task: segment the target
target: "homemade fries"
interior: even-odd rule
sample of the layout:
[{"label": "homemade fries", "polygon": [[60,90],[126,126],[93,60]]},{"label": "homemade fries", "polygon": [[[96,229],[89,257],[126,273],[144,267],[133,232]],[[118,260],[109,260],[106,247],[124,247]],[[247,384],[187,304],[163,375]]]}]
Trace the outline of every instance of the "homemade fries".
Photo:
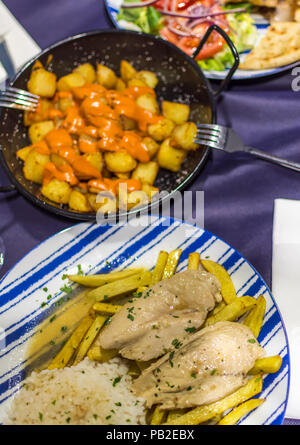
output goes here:
[{"label": "homemade fries", "polygon": [[[159,252],[156,264],[152,272],[146,271],[142,268],[136,268],[104,274],[86,276],[80,275],[68,275],[69,280],[92,289],[88,291],[88,295],[94,297],[95,301],[89,312],[82,320],[62,349],[49,365],[49,369],[60,368],[80,362],[87,355],[92,361],[105,362],[118,355],[118,350],[105,350],[100,347],[99,339],[103,328],[110,321],[110,317],[117,313],[122,307],[122,303],[109,303],[105,300],[123,298],[148,287],[164,279],[168,279],[175,274],[182,250],[176,249],[169,253],[164,251]],[[272,357],[267,357],[256,360],[255,366],[248,372],[249,378],[246,384],[222,399],[206,405],[202,405],[192,409],[185,409],[161,410],[159,404],[149,411],[147,416],[151,425],[196,425],[210,423],[221,425],[232,425],[237,423],[242,417],[262,404],[264,399],[255,398],[262,390],[263,374],[276,373],[281,368],[282,361],[281,356],[277,355]],[[262,295],[256,299],[250,296],[237,296],[232,280],[224,268],[220,265],[211,261],[201,259],[199,253],[193,252],[188,255],[188,269],[197,270],[201,265],[210,272],[216,275],[220,282],[223,299],[209,314],[205,324],[207,326],[222,321],[233,321],[243,323],[249,327],[257,339],[262,327],[266,306],[266,301]],[[135,378],[156,360],[146,362],[130,361],[129,375]]]}]

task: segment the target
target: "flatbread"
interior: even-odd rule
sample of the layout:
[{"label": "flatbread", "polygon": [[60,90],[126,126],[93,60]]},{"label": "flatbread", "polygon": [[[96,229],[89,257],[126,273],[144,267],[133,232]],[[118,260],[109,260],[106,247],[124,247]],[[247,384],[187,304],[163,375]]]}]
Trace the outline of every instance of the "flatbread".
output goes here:
[{"label": "flatbread", "polygon": [[238,68],[248,70],[260,70],[280,67],[300,60],[300,23],[294,22],[274,22],[268,29],[266,34],[257,45],[246,57],[243,63],[242,62]]}]

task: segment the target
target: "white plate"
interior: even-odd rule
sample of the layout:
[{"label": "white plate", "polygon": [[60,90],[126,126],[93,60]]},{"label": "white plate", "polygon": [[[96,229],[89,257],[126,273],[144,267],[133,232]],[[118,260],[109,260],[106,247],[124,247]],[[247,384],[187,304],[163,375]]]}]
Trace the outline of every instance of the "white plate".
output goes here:
[{"label": "white plate", "polygon": [[[268,356],[280,354],[284,362],[278,374],[269,375],[264,378],[263,392],[258,396],[266,398],[266,402],[253,412],[242,419],[241,424],[262,425],[281,424],[285,413],[288,395],[290,366],[287,338],[281,318],[273,298],[263,280],[249,263],[235,250],[216,236],[204,230],[177,220],[155,217],[150,220],[145,216],[136,220],[136,226],[126,224],[119,226],[99,226],[87,223],[78,224],[53,236],[39,245],[30,252],[11,269],[0,282],[0,333],[0,422],[3,422],[4,416],[10,402],[25,374],[25,368],[37,357],[28,357],[26,350],[33,336],[39,329],[40,323],[58,310],[57,301],[65,295],[60,289],[66,283],[61,279],[67,268],[69,273],[76,273],[79,264],[85,273],[92,273],[137,265],[142,265],[147,268],[153,267],[160,250],[170,251],[179,247],[183,250],[178,269],[179,271],[187,267],[187,260],[189,252],[198,251],[202,257],[207,257],[223,265],[229,272],[239,296],[245,295],[258,296],[263,294],[267,303],[266,313],[263,327],[258,340],[265,349]],[[45,353],[52,357],[55,346],[47,345],[48,349]],[[46,299],[47,295],[53,295],[46,306],[40,306]]]},{"label": "white plate", "polygon": [[[234,80],[252,79],[270,76],[286,71],[298,65],[299,61],[297,62],[277,68],[264,70],[241,70],[237,69],[233,77]],[[126,29],[120,25],[118,21],[118,13],[123,0],[104,0],[105,2],[108,13],[114,25],[118,29]],[[269,23],[260,16],[256,15],[254,19],[258,32],[260,39],[264,36],[269,25]],[[220,71],[209,71],[203,70],[206,77],[211,79],[220,80],[224,79],[228,73],[228,70]],[[245,54],[241,54],[241,61],[243,61]]]}]

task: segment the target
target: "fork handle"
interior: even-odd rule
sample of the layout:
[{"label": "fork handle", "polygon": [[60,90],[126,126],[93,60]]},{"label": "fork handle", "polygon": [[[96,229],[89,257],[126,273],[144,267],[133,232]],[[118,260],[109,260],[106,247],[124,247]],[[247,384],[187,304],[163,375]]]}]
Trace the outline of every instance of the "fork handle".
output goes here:
[{"label": "fork handle", "polygon": [[243,150],[244,151],[249,153],[261,159],[274,163],[293,170],[296,171],[300,172],[300,163],[298,163],[291,161],[286,160],[282,158],[265,152],[254,148],[245,146]]}]

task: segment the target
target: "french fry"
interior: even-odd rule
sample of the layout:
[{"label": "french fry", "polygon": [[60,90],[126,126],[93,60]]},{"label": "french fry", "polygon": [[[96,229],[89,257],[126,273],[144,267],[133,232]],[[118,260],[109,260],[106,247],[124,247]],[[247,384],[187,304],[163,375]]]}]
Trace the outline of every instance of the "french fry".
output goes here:
[{"label": "french fry", "polygon": [[182,415],[186,413],[186,409],[175,409],[168,412],[167,422],[169,422],[182,416]]},{"label": "french fry", "polygon": [[162,423],[163,419],[165,416],[166,412],[165,410],[161,410],[159,405],[157,405],[154,410],[150,425],[159,425]]},{"label": "french fry", "polygon": [[243,386],[231,394],[220,400],[207,405],[200,406],[188,412],[182,416],[170,421],[167,421],[166,425],[197,425],[207,421],[229,409],[230,409],[260,393],[262,389],[262,383],[263,381],[261,376],[254,376]]},{"label": "french fry", "polygon": [[78,364],[79,362],[83,360],[96,337],[98,335],[101,328],[103,326],[107,319],[107,317],[103,316],[97,316],[94,320],[92,324],[85,335],[80,345],[74,360],[74,365]]},{"label": "french fry", "polygon": [[248,373],[249,375],[264,374],[270,374],[278,372],[281,367],[282,363],[282,358],[278,355],[274,355],[276,356],[267,357],[259,359],[257,359],[254,366]]},{"label": "french fry", "polygon": [[220,311],[226,307],[226,303],[223,301],[221,301],[221,302],[217,304],[215,308],[214,308],[210,314],[211,315],[215,315]]},{"label": "french fry", "polygon": [[88,356],[90,360],[99,362],[103,363],[108,361],[115,357],[118,353],[118,351],[114,349],[108,350],[106,350],[102,348],[98,345],[93,345],[88,351],[87,356]]},{"label": "french fry", "polygon": [[74,354],[81,342],[84,336],[92,324],[94,319],[90,312],[86,317],[83,318],[78,326],[64,346],[61,350],[48,366],[48,370],[59,368],[63,368],[68,365]]},{"label": "french fry", "polygon": [[121,271],[111,272],[107,274],[83,275],[68,275],[68,279],[72,281],[82,285],[86,287],[98,287],[102,285],[116,281],[142,272],[145,270],[142,268],[136,268],[134,269],[126,269]]},{"label": "french fry", "polygon": [[221,287],[221,293],[225,302],[228,304],[235,300],[237,297],[235,289],[232,281],[228,273],[223,266],[210,260],[201,260],[203,267],[209,272],[215,275],[218,279],[220,283]]},{"label": "french fry", "polygon": [[250,399],[236,407],[230,412],[221,419],[217,424],[218,425],[234,425],[244,416],[265,402],[265,399],[261,399],[255,398],[254,399]]},{"label": "french fry", "polygon": [[121,305],[115,305],[98,302],[93,305],[93,309],[94,309],[96,313],[111,315],[112,315],[119,311],[122,307]]},{"label": "french fry", "polygon": [[168,257],[168,252],[164,251],[161,251],[159,254],[155,267],[152,273],[151,285],[152,285],[158,282],[162,279],[165,267],[167,263]]},{"label": "french fry", "polygon": [[205,327],[216,323],[220,321],[235,321],[241,316],[248,311],[254,306],[255,306],[257,301],[255,298],[248,296],[244,296],[235,299],[234,301],[227,305],[217,313],[208,317],[205,323]]},{"label": "french fry", "polygon": [[200,261],[200,254],[197,252],[192,252],[194,253],[190,253],[188,257],[188,269],[191,270],[197,270],[199,269]]},{"label": "french fry", "polygon": [[257,303],[255,307],[251,310],[243,322],[243,324],[249,327],[253,333],[256,338],[257,338],[260,332],[263,322],[266,306],[266,301],[263,295],[260,295],[257,299]]},{"label": "french fry", "polygon": [[97,300],[95,301],[101,301],[129,292],[131,292],[142,286],[146,286],[150,284],[151,280],[151,272],[144,272],[127,277],[104,285],[96,288],[89,292],[88,296]]},{"label": "french fry", "polygon": [[168,259],[164,270],[162,279],[168,279],[175,274],[176,270],[182,251],[182,249],[175,249],[169,253]]}]

